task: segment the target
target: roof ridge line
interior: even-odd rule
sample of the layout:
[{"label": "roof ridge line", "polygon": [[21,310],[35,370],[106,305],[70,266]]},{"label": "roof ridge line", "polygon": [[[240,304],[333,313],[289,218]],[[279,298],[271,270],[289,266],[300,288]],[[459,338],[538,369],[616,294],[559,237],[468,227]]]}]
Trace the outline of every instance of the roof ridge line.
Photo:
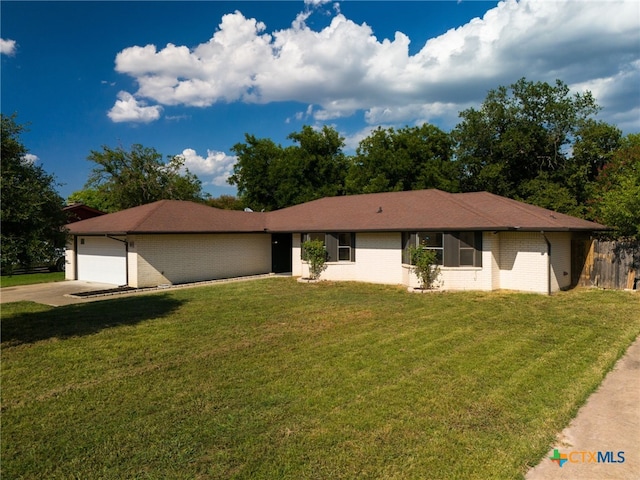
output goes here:
[{"label": "roof ridge line", "polygon": [[490,193],[483,190],[483,192],[464,192],[452,193],[444,192],[449,194],[452,198],[455,203],[468,209],[478,216],[488,221],[496,226],[499,226],[499,224],[495,222],[494,218],[486,214],[482,211],[477,209],[472,205],[465,200],[461,198],[461,196],[470,193]]},{"label": "roof ridge line", "polygon": [[[500,197],[510,201],[510,203],[513,203],[518,210],[522,211],[534,216],[539,219],[549,221],[550,218],[553,223],[560,223],[555,215],[567,215],[562,213],[558,212],[536,205],[527,203],[523,201],[516,200],[508,197]],[[544,215],[536,210],[541,209],[549,213],[549,215]],[[533,211],[526,207],[534,207]],[[578,218],[577,216],[572,218]]]},{"label": "roof ridge line", "polygon": [[151,205],[156,204],[147,214],[143,216],[141,220],[133,225],[133,227],[128,231],[134,231],[143,223],[163,204],[169,200],[163,199],[146,205]]}]

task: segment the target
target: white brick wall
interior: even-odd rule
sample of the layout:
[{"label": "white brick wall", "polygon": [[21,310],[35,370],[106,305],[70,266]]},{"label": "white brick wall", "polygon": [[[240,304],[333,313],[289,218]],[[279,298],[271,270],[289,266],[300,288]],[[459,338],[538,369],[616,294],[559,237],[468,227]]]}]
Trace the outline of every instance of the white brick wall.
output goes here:
[{"label": "white brick wall", "polygon": [[[555,232],[543,234],[539,232],[502,232],[498,234],[500,245],[498,259],[500,277],[499,288],[541,293],[554,292],[560,289],[569,287],[571,283],[571,232]],[[551,276],[549,281],[549,258],[547,254],[547,244],[545,238],[551,243]]]},{"label": "white brick wall", "polygon": [[[540,232],[483,232],[483,268],[465,267],[455,268],[441,267],[440,281],[444,290],[490,290],[503,289],[547,293],[548,289],[548,268],[547,243]],[[356,233],[356,262],[330,262],[320,278],[328,280],[351,280],[377,283],[400,284],[417,287],[419,283],[416,276],[410,271],[410,267],[402,264],[401,235],[398,231],[387,233]],[[570,234],[555,233],[546,235],[552,244],[552,274],[551,289],[555,291],[570,284]],[[293,234],[293,261],[292,268],[294,276],[308,276],[308,268],[300,258],[300,234]]]},{"label": "white brick wall", "polygon": [[[171,284],[255,274],[267,273],[271,272],[271,236],[263,234],[194,234],[172,235],[137,235],[130,238],[130,269],[130,285],[136,287],[153,286],[161,284]],[[135,267],[137,275],[132,275]]]},{"label": "white brick wall", "polygon": [[74,249],[75,245],[73,240],[77,237],[71,236],[73,237],[68,237],[66,244],[65,257],[65,280],[76,280],[76,253]]},{"label": "white brick wall", "polygon": [[[271,235],[257,234],[198,235],[141,235],[129,236],[128,275],[130,286],[138,287],[271,272]],[[547,243],[540,232],[485,232],[483,236],[483,268],[442,268],[443,288],[447,290],[480,290],[505,289],[546,293],[548,288],[547,269]],[[328,280],[349,280],[390,284],[418,285],[417,279],[402,262],[401,236],[399,232],[381,233],[356,233],[356,262],[331,262],[321,277]],[[546,233],[551,245],[551,290],[555,291],[571,286],[571,234],[563,232]],[[293,276],[307,276],[309,271],[300,258],[300,233],[293,234],[292,270]],[[76,254],[73,239],[67,242],[65,279],[75,279],[76,265]]]},{"label": "white brick wall", "polygon": [[[403,278],[401,248],[401,232],[368,233],[359,231],[356,235],[355,262],[329,262],[326,269],[321,275],[321,279],[336,281],[357,281],[388,284],[403,284]],[[308,266],[301,260],[300,233],[293,234],[292,271],[293,276],[308,276]]]},{"label": "white brick wall", "polygon": [[[494,254],[495,242],[494,235],[484,231],[483,236],[482,267],[440,267],[440,275],[437,281],[441,290],[492,290],[494,287],[494,278],[493,273],[497,268],[494,269]],[[414,287],[419,287],[419,281],[416,275],[410,271],[410,267],[405,265],[404,268],[404,283],[409,286]]]},{"label": "white brick wall", "polygon": [[403,280],[402,263],[402,240],[400,232],[391,232],[387,233],[356,233],[356,266],[355,273],[357,277],[353,280],[362,279],[367,282],[389,284],[402,284]]},{"label": "white brick wall", "polygon": [[[485,249],[485,253],[483,256],[483,268],[490,268],[491,274],[491,289],[496,290],[500,289],[500,276],[499,259],[501,242],[500,241],[500,236],[491,232],[484,232],[483,237],[483,248]],[[488,262],[484,262],[487,260],[487,253],[489,257]]]},{"label": "white brick wall", "polygon": [[541,293],[548,293],[548,268],[547,245],[542,235],[538,232],[499,232],[500,246],[498,260],[500,272],[500,289],[525,291]]},{"label": "white brick wall", "polygon": [[301,233],[294,233],[292,236],[292,276],[297,277],[308,277],[308,269],[306,265],[302,262],[301,257]]}]

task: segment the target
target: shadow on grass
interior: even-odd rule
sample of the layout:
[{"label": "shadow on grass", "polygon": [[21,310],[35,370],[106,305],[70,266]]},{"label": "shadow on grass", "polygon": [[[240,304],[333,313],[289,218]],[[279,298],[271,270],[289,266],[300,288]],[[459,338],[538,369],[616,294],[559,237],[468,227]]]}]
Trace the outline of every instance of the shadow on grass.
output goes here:
[{"label": "shadow on grass", "polygon": [[47,310],[33,311],[42,308],[31,303],[23,302],[4,305],[1,324],[2,346],[13,346],[55,338],[61,339],[94,334],[109,328],[136,324],[143,321],[165,317],[176,311],[184,302],[167,295],[151,295],[153,296],[131,297],[78,305],[51,308]]}]

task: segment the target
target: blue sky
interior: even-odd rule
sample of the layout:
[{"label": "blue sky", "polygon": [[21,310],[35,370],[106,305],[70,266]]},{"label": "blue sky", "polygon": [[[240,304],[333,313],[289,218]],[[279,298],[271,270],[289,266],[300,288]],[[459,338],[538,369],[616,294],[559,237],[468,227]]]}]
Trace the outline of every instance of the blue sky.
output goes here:
[{"label": "blue sky", "polygon": [[593,1],[507,0],[503,2],[465,1],[366,1],[142,2],[19,2],[1,1],[1,110],[8,115],[17,112],[19,122],[30,126],[22,138],[33,159],[56,177],[63,197],[82,188],[93,165],[85,157],[103,145],[129,147],[136,142],[154,148],[166,156],[180,154],[211,195],[235,194],[235,188],[225,183],[235,160],[230,149],[248,133],[287,145],[287,135],[305,126],[333,125],[346,139],[348,153],[376,126],[397,127],[430,122],[448,131],[456,125],[460,110],[481,104],[488,90],[524,77],[533,81],[563,80],[575,91],[591,90],[603,108],[599,118],[619,126],[625,133],[640,132],[640,1]]}]

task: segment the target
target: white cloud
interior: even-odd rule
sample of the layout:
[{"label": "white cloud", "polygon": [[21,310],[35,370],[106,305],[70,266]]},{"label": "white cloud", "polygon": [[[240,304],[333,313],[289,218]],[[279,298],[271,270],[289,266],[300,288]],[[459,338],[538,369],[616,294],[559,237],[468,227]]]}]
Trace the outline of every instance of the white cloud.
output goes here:
[{"label": "white cloud", "polygon": [[324,121],[349,116],[364,110],[366,120],[373,123],[390,121],[407,122],[431,118],[454,119],[463,107],[482,101],[488,89],[510,84],[521,77],[552,82],[558,78],[571,85],[594,83],[611,77],[612,82],[602,82],[597,98],[605,109],[615,106],[615,114],[629,116],[635,106],[612,103],[616,98],[615,90],[625,79],[619,76],[624,70],[634,71],[633,64],[640,59],[640,4],[633,0],[585,2],[581,1],[505,0],[484,15],[427,42],[417,54],[409,55],[410,37],[397,31],[393,39],[378,39],[369,24],[357,24],[337,12],[329,25],[317,32],[305,24],[313,9],[327,2],[320,0],[307,0],[305,12],[300,13],[289,28],[268,34],[264,24],[237,11],[224,16],[212,38],[194,48],[170,44],[159,50],[153,45],[127,47],[116,56],[116,71],[133,76],[139,86],[135,98],[147,98],[164,105],[209,106],[217,102],[235,102],[262,103],[292,101],[313,105],[314,119]]},{"label": "white cloud", "polygon": [[208,150],[206,158],[199,155],[195,150],[189,148],[184,150],[180,156],[185,160],[184,167],[201,178],[205,184],[209,184],[217,186],[228,186],[227,179],[233,174],[233,167],[237,161],[237,157],[228,155],[221,151]]},{"label": "white cloud", "polygon": [[6,55],[9,56],[14,56],[16,52],[16,41],[14,40],[8,39],[4,39],[0,38],[0,54]]},{"label": "white cloud", "polygon": [[304,0],[304,4],[308,6],[314,7],[322,5],[329,3],[334,0]]},{"label": "white cloud", "polygon": [[601,78],[597,78],[571,85],[572,90],[584,92],[588,90],[597,98],[604,107],[602,114],[609,118],[610,122],[616,125],[624,131],[638,131],[640,127],[639,123],[640,115],[640,59],[632,62],[613,75]]},{"label": "white cloud", "polygon": [[33,154],[27,153],[21,159],[23,163],[29,165],[33,165],[39,160],[38,156]]},{"label": "white cloud", "polygon": [[122,91],[118,93],[118,99],[112,108],[108,113],[109,118],[114,122],[131,122],[148,123],[158,119],[162,110],[161,106],[146,106],[145,102],[139,101],[127,92]]}]

